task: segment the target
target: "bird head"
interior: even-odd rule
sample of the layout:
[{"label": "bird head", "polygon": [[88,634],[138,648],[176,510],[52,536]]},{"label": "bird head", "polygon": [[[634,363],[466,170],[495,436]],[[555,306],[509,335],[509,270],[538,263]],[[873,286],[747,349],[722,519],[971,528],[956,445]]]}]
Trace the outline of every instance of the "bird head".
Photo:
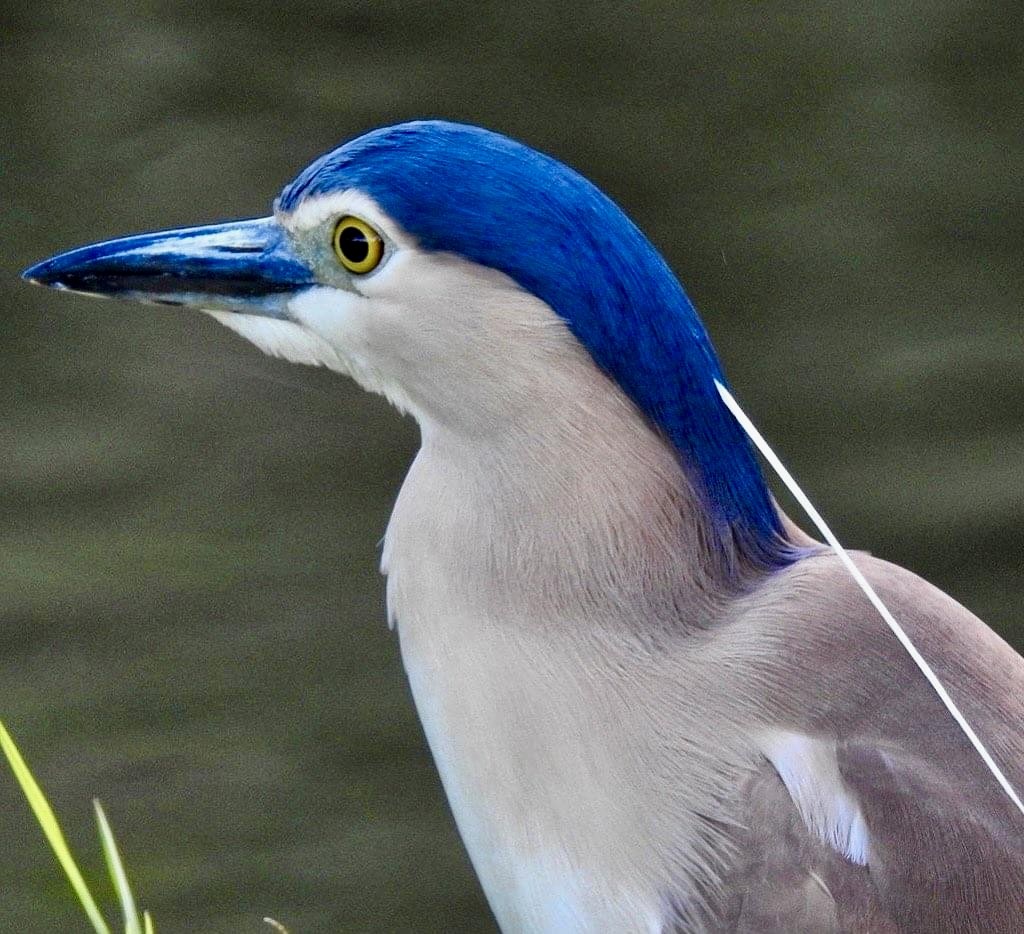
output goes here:
[{"label": "bird head", "polygon": [[339,370],[414,414],[424,428],[441,425],[455,431],[501,433],[539,408],[558,406],[558,393],[549,391],[563,369],[597,366],[673,449],[703,498],[713,550],[767,567],[785,562],[788,548],[780,520],[746,437],[723,405],[714,382],[723,378],[707,333],[682,288],[656,249],[611,199],[571,168],[518,142],[476,127],[440,121],[420,121],[374,130],[318,158],[282,190],[269,217],[139,235],[81,247],[30,267],[23,277],[59,289],[199,308],[270,353]]}]

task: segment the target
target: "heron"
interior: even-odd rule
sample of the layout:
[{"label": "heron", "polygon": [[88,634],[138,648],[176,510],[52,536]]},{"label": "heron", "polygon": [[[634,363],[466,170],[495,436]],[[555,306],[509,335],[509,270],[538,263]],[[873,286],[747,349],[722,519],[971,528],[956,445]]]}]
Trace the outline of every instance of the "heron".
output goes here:
[{"label": "heron", "polygon": [[[912,572],[865,553],[844,556],[803,531],[777,504],[701,319],[666,261],[615,201],[557,159],[493,131],[438,119],[373,129],[318,158],[283,189],[267,217],[130,236],[70,250],[28,268],[25,278],[58,289],[201,309],[269,354],[343,373],[416,419],[421,442],[398,494],[382,545],[388,612],[421,722],[463,842],[499,926],[505,932],[1015,932],[1024,931],[1024,820],[1012,789],[1024,784],[1024,660],[976,616]],[[892,613],[906,646],[881,621],[873,599]]]}]

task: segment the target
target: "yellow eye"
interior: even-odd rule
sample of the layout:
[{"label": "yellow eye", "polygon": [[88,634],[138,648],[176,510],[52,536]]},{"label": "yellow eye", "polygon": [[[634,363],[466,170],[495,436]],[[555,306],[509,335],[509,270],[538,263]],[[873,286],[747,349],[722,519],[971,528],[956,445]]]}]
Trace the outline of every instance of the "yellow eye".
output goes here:
[{"label": "yellow eye", "polygon": [[336,224],[333,235],[333,248],[338,259],[345,268],[355,274],[366,274],[378,266],[383,256],[384,248],[383,240],[377,231],[364,221],[354,216],[349,215],[342,218]]}]

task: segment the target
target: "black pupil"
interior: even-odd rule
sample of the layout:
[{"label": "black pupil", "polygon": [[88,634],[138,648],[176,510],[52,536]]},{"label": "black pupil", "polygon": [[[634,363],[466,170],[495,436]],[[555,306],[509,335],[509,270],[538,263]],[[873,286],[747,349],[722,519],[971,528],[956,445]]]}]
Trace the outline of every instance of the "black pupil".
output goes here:
[{"label": "black pupil", "polygon": [[365,261],[369,254],[370,246],[365,234],[357,227],[349,225],[344,227],[339,234],[338,242],[341,253],[349,261],[357,264]]}]

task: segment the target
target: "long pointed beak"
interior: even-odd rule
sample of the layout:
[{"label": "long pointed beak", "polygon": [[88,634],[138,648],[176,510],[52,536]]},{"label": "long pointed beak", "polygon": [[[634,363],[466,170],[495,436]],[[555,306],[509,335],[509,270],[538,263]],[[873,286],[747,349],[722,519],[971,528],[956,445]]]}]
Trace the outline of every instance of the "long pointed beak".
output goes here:
[{"label": "long pointed beak", "polygon": [[312,271],[293,251],[286,233],[273,217],[269,217],[143,234],[80,247],[35,264],[22,273],[23,278],[39,284],[80,293],[279,317],[283,316],[289,296],[316,283]]}]

